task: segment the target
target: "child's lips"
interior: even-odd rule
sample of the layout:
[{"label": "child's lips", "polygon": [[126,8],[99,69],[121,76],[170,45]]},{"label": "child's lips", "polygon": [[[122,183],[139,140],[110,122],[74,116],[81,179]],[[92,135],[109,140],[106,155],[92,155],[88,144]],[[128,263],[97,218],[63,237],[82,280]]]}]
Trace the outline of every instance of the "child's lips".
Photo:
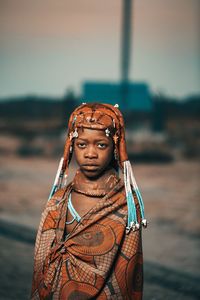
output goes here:
[{"label": "child's lips", "polygon": [[94,170],[98,169],[99,166],[96,164],[83,164],[82,167],[86,170]]}]

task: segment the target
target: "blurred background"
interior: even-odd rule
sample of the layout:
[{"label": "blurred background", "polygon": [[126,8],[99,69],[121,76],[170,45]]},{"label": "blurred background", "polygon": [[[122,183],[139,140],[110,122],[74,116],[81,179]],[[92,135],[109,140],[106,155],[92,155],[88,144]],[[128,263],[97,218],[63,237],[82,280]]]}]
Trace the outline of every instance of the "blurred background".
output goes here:
[{"label": "blurred background", "polygon": [[[200,51],[199,24],[200,2],[196,0],[114,0],[104,1],[80,0],[74,1],[54,0],[0,0],[0,212],[0,299],[28,299],[30,294],[35,236],[41,214],[49,194],[63,149],[67,132],[67,124],[70,113],[79,103],[94,101],[118,104],[124,115],[126,126],[126,135],[129,155],[137,181],[143,195],[149,227],[143,231],[144,265],[144,300],[154,299],[176,299],[180,300],[199,299],[200,295],[199,281],[200,277],[199,252],[200,241],[199,202],[200,187],[199,183],[200,171]],[[72,163],[71,170],[73,175],[74,167]]]}]

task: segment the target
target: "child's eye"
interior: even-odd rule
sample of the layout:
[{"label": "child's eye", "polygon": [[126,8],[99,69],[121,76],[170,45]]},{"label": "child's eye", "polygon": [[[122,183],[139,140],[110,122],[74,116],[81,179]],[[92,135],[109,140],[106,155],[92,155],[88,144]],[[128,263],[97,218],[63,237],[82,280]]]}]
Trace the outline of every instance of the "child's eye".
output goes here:
[{"label": "child's eye", "polygon": [[103,149],[105,149],[107,146],[107,144],[103,143],[98,143],[98,148]]},{"label": "child's eye", "polygon": [[86,143],[82,143],[84,142],[80,143],[77,143],[77,146],[80,148],[85,148],[86,147]]}]

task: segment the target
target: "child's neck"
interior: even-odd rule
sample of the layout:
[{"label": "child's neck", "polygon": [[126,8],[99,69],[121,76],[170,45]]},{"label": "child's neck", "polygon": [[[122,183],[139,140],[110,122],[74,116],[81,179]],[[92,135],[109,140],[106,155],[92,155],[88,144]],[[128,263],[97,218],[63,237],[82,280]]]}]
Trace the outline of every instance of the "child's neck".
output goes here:
[{"label": "child's neck", "polygon": [[73,189],[78,192],[89,196],[97,196],[101,197],[106,195],[117,183],[120,180],[116,171],[111,167],[107,169],[97,178],[89,178],[85,176],[83,172],[79,169],[76,173],[73,182]]}]

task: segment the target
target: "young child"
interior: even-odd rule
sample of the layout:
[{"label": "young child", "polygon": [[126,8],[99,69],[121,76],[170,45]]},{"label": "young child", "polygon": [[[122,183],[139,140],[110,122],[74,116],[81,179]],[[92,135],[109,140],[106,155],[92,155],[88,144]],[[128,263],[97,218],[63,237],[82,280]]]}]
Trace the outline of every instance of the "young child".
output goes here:
[{"label": "young child", "polygon": [[[68,134],[65,146],[64,155],[61,160],[52,191],[48,202],[42,216],[37,236],[35,248],[34,269],[31,299],[59,299],[63,300],[88,299],[142,299],[143,281],[143,263],[141,233],[142,224],[146,228],[146,221],[144,217],[144,209],[142,199],[133,175],[130,163],[127,156],[123,117],[117,105],[113,106],[108,104],[93,103],[83,104],[74,111],[70,117],[68,128]],[[66,184],[69,165],[73,152],[79,167],[72,182]],[[120,168],[124,176],[123,180],[118,176]]]}]

